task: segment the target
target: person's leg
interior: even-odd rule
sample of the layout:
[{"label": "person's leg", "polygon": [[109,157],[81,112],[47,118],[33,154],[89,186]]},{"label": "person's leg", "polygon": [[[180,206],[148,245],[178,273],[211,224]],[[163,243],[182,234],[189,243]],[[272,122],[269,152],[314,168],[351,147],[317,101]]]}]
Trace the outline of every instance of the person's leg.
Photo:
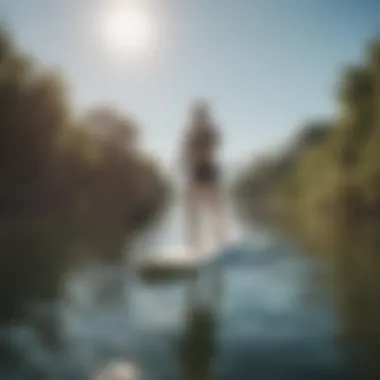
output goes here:
[{"label": "person's leg", "polygon": [[212,220],[212,227],[214,231],[214,236],[218,247],[222,246],[228,239],[227,235],[226,220],[225,209],[226,205],[222,188],[218,182],[212,182],[206,186],[204,190]]},{"label": "person's leg", "polygon": [[200,243],[199,228],[200,219],[199,214],[200,203],[199,194],[199,190],[194,183],[190,183],[187,187],[186,197],[185,202],[185,230],[187,243],[189,248],[194,252],[199,248]]}]

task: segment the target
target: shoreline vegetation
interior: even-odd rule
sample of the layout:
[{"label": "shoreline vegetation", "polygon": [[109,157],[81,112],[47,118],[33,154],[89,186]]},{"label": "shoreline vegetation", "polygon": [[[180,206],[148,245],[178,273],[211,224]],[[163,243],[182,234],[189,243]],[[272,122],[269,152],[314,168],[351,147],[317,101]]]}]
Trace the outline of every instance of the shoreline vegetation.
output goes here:
[{"label": "shoreline vegetation", "polygon": [[337,309],[340,313],[347,338],[370,351],[373,365],[379,372],[380,346],[379,320],[380,316],[380,287],[379,264],[380,239],[380,39],[371,42],[361,63],[347,67],[343,72],[337,92],[337,110],[335,118],[312,121],[299,130],[298,136],[293,136],[281,153],[263,156],[243,170],[233,186],[235,205],[245,222],[251,226],[260,225],[294,241],[308,253],[326,258],[333,264],[334,270],[329,280],[335,292]]},{"label": "shoreline vegetation", "polygon": [[61,295],[61,284],[67,273],[86,262],[124,264],[129,245],[140,236],[154,228],[166,209],[171,193],[171,186],[166,174],[149,153],[141,150],[139,146],[140,139],[139,126],[134,117],[111,107],[101,105],[87,112],[85,117],[80,118],[74,114],[69,91],[60,72],[40,67],[37,59],[23,53],[3,27],[0,32],[0,227],[1,268],[0,285],[0,320],[3,325],[30,322],[31,314],[25,310],[25,304],[55,302]]}]

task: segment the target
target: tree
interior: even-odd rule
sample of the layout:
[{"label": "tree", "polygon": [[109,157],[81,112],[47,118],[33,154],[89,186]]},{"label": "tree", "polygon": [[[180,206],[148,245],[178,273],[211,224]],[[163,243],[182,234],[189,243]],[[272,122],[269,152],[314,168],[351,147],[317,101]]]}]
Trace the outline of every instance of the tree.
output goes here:
[{"label": "tree", "polygon": [[[333,284],[336,292],[337,306],[340,310],[347,337],[365,346],[373,354],[375,367],[380,372],[379,365],[380,329],[378,325],[380,314],[380,276],[377,262],[380,245],[380,168],[379,164],[380,120],[380,41],[374,41],[364,62],[360,65],[347,68],[343,73],[338,91],[339,111],[337,120],[310,123],[288,144],[288,148],[274,160],[267,161],[266,165],[252,166],[242,173],[236,184],[236,201],[251,221],[261,220],[267,227],[289,236],[313,254],[323,255],[334,262]],[[263,213],[267,216],[264,220]]]},{"label": "tree", "polygon": [[[61,285],[67,273],[89,260],[95,260],[101,263],[116,262],[122,264],[125,253],[125,246],[156,221],[165,207],[169,189],[168,181],[146,152],[141,151],[138,145],[138,125],[132,118],[111,109],[100,108],[90,113],[88,118],[81,120],[74,115],[70,102],[69,92],[59,72],[42,69],[32,57],[28,57],[18,50],[17,46],[5,32],[0,32],[0,249],[0,264],[2,272],[0,278],[0,320],[4,323],[14,323],[32,319],[32,314],[26,305],[57,301],[61,295]],[[93,132],[100,124],[104,125],[105,135],[99,136]]]}]

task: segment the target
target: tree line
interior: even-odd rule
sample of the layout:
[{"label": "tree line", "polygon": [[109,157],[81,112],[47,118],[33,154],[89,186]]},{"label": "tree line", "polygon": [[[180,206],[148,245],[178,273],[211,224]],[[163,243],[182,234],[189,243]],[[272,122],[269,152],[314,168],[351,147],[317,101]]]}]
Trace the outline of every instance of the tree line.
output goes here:
[{"label": "tree line", "polygon": [[271,229],[302,246],[306,252],[328,258],[333,264],[333,273],[328,278],[333,282],[337,306],[341,314],[346,336],[369,350],[376,357],[375,362],[379,362],[380,331],[379,327],[380,307],[380,148],[380,40],[374,40],[369,45],[361,62],[347,67],[343,70],[336,93],[337,110],[335,117],[311,121],[303,126],[285,145],[282,151],[252,160],[241,172],[234,185],[234,197],[236,206],[244,220],[254,226],[259,226]]},{"label": "tree line", "polygon": [[59,296],[61,282],[67,272],[90,259],[102,263],[121,262],[130,242],[143,232],[154,226],[166,207],[170,192],[170,186],[165,174],[152,156],[140,148],[139,124],[134,117],[112,107],[102,105],[87,112],[85,116],[76,115],[71,104],[69,91],[60,72],[42,67],[35,58],[22,52],[7,31],[3,28],[0,32],[0,257],[0,320],[4,323],[15,323],[28,317],[25,307],[27,303],[55,300]]}]

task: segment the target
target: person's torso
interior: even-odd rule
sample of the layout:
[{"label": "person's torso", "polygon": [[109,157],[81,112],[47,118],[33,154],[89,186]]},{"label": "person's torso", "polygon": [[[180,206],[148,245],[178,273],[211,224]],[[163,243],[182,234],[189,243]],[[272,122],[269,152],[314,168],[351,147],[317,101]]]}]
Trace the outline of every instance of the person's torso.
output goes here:
[{"label": "person's torso", "polygon": [[186,146],[185,148],[187,152],[187,160],[188,164],[192,166],[197,165],[211,163],[215,162],[217,158],[218,137],[216,131],[213,126],[207,125],[202,125],[190,131],[187,137]]}]

